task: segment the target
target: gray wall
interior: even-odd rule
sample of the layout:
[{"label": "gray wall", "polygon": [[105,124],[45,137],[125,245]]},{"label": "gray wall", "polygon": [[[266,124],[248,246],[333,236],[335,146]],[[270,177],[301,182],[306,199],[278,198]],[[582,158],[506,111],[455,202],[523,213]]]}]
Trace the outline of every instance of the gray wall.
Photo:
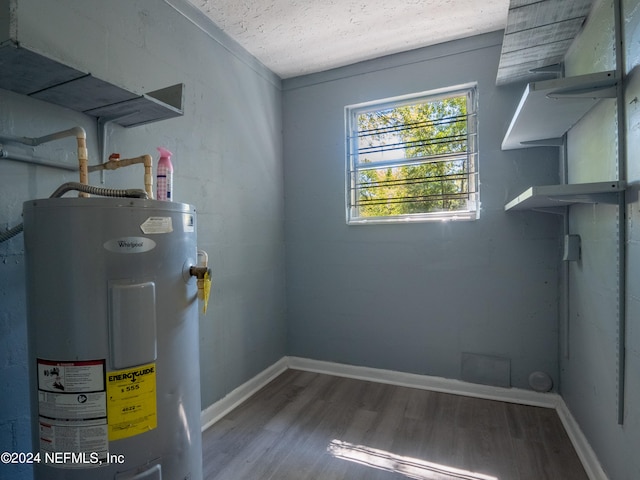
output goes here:
[{"label": "gray wall", "polygon": [[[494,87],[502,37],[501,31],[283,82],[284,148],[287,247],[286,264],[288,319],[288,352],[293,355],[329,361],[460,379],[462,354],[467,352],[510,359],[512,385],[527,388],[528,375],[535,370],[545,371],[558,383],[557,341],[558,311],[559,219],[537,212],[504,213],[504,204],[531,184],[557,184],[557,149],[539,149],[502,152],[499,147],[524,86]],[[481,219],[471,222],[441,222],[395,225],[345,225],[345,146],[344,109],[345,105],[477,81],[478,85]]]},{"label": "gray wall", "polygon": [[[640,442],[640,418],[637,406],[640,396],[639,318],[640,308],[640,263],[638,259],[638,182],[640,178],[638,147],[638,113],[637,98],[640,94],[640,83],[636,72],[640,53],[637,9],[640,4],[637,0],[622,1],[626,49],[623,53],[628,76],[624,86],[624,105],[616,106],[615,100],[603,100],[569,133],[567,146],[569,177],[570,182],[604,181],[618,178],[617,128],[624,129],[628,155],[627,180],[634,185],[627,192],[628,214],[628,258],[626,264],[619,265],[617,244],[620,225],[617,205],[571,206],[569,224],[570,232],[582,236],[582,260],[571,265],[569,273],[569,308],[568,341],[562,340],[562,395],[592,445],[611,480],[640,478],[640,461],[636,450]],[[573,44],[566,58],[565,66],[567,76],[616,69],[615,51],[614,0],[598,0],[595,4],[583,31]],[[618,375],[617,360],[619,293],[618,268],[626,269],[626,309],[626,384],[624,426],[617,423],[617,405]],[[628,121],[619,126],[616,117],[617,107],[626,109]]]},{"label": "gray wall", "polygon": [[[19,0],[19,39],[30,46],[103,79],[139,93],[179,83],[185,83],[184,117],[129,129],[111,126],[108,152],[119,152],[124,158],[149,153],[157,159],[156,146],[163,145],[174,152],[176,200],[194,205],[198,211],[198,246],[207,251],[214,271],[212,297],[206,316],[200,316],[201,388],[203,409],[214,402],[285,355],[284,223],[280,80],[232,42],[182,0],[167,3],[150,0],[117,3],[94,0],[48,2]],[[29,436],[23,242],[21,236],[0,245],[0,390],[0,450],[31,451]],[[87,130],[90,164],[98,163],[95,122],[90,117],[6,91],[0,91],[0,134],[35,137],[80,124]],[[0,229],[20,223],[22,201],[49,196],[57,186],[77,175],[0,159]],[[142,167],[132,167],[105,175],[108,187],[142,187]],[[75,163],[75,143],[72,139],[40,147],[37,154]],[[29,468],[0,467],[0,478],[30,478]],[[91,183],[99,184],[100,175],[91,173]],[[186,19],[172,4],[191,17]]]}]

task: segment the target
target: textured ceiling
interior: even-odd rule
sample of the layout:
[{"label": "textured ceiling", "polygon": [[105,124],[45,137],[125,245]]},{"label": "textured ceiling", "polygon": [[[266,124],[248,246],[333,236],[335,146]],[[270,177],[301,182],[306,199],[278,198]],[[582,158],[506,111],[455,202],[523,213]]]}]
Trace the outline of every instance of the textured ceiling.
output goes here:
[{"label": "textured ceiling", "polygon": [[220,28],[282,79],[321,71],[369,59],[497,30],[505,29],[510,0],[237,0],[190,0]]}]

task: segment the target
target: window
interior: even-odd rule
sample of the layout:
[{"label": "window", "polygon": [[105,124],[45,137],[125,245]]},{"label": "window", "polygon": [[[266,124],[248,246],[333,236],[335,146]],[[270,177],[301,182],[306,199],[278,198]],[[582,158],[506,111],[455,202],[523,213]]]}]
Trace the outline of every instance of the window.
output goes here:
[{"label": "window", "polygon": [[476,85],[465,85],[452,88],[346,107],[347,141],[347,223],[352,224],[439,220],[472,220],[478,218]]}]

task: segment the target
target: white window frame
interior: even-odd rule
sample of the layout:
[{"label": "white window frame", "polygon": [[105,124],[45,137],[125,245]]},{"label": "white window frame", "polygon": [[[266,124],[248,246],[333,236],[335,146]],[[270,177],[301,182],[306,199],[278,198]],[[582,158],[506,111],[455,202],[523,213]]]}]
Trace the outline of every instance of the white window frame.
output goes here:
[{"label": "white window frame", "polygon": [[[346,146],[346,223],[352,225],[365,224],[420,222],[462,220],[466,221],[478,219],[480,210],[478,176],[478,158],[477,83],[471,83],[446,88],[358,104],[345,106]],[[404,158],[397,158],[387,161],[379,161],[366,163],[360,162],[358,115],[397,107],[467,95],[467,152],[456,155],[460,159],[466,156],[468,190],[467,194],[466,209],[381,216],[359,216],[357,197],[359,172],[373,167],[390,168],[412,164],[422,164],[437,161],[436,157]]]}]

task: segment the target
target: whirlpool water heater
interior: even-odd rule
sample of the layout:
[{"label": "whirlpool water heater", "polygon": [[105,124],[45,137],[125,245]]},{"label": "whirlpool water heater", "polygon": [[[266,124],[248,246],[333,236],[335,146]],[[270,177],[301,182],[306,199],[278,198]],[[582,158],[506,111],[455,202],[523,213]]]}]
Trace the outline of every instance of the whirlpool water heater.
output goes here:
[{"label": "whirlpool water heater", "polygon": [[24,204],[24,227],[27,273],[28,322],[33,451],[40,456],[34,467],[36,480],[202,480],[202,457],[200,419],[199,354],[197,281],[192,275],[197,259],[195,210],[186,204],[141,199],[139,198],[55,198],[29,201]]}]

